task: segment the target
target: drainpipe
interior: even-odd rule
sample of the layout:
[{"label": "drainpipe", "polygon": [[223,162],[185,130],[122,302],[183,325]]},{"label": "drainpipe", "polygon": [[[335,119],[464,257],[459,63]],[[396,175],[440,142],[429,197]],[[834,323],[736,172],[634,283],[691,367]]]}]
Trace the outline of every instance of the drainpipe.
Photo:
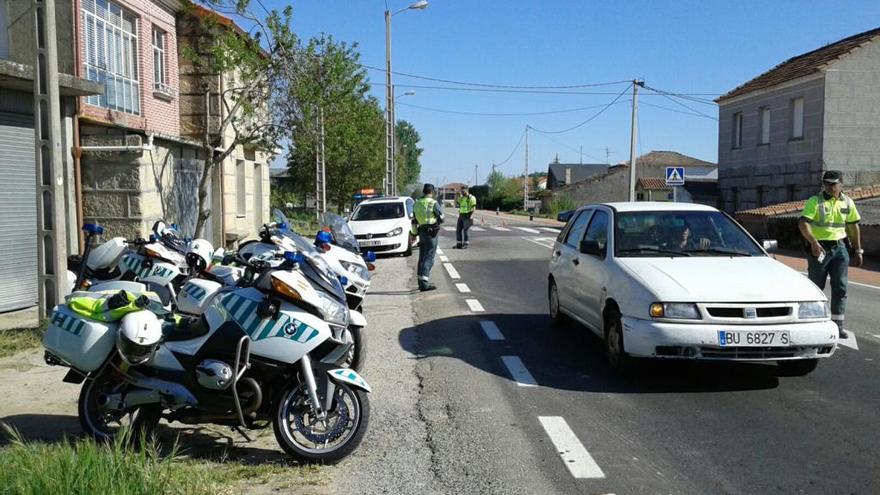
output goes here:
[{"label": "drainpipe", "polygon": [[[224,176],[224,163],[221,162],[219,171],[220,193],[220,211],[219,215],[221,235],[221,245],[225,247],[226,243],[226,214]],[[224,105],[222,101],[224,97],[224,87],[222,73],[217,75],[218,81],[219,98],[221,99],[219,105],[220,123],[224,118]],[[218,131],[218,136],[222,145],[225,136],[219,136],[219,128]],[[206,121],[206,129],[210,122]],[[210,111],[208,106],[208,115],[210,115]]]},{"label": "drainpipe", "polygon": [[[80,227],[83,225],[84,219],[82,188],[81,156],[79,119],[81,111],[81,97],[77,96],[75,100],[75,110],[73,118],[73,146],[71,153],[73,158],[76,219],[77,224],[76,228],[79,252],[84,253],[84,234]],[[74,30],[73,34],[74,54],[74,75],[80,78],[82,74],[80,49],[81,45],[80,30],[80,0],[73,0],[74,12]]]}]

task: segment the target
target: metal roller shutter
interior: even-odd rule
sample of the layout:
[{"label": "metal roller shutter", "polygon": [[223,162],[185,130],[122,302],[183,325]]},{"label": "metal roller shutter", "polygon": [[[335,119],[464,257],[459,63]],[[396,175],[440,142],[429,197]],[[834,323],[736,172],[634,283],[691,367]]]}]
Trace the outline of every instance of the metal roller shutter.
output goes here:
[{"label": "metal roller shutter", "polygon": [[35,139],[32,116],[0,112],[0,313],[38,305],[37,260],[37,227],[35,159]]}]

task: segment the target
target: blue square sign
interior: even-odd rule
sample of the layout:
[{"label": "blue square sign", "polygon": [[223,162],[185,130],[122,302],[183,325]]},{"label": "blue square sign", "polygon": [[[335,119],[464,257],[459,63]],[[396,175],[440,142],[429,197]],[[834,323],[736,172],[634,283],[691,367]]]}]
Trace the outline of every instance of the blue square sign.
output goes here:
[{"label": "blue square sign", "polygon": [[666,186],[681,186],[685,184],[685,171],[684,167],[666,167]]}]

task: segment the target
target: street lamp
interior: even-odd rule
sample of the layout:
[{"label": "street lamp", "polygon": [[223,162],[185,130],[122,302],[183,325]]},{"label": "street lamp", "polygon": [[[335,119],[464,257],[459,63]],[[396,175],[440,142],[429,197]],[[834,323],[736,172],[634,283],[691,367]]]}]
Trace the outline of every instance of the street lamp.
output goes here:
[{"label": "street lamp", "polygon": [[408,10],[421,10],[427,8],[428,4],[428,0],[420,0],[404,8],[392,13],[389,9],[385,11],[386,34],[386,96],[387,102],[386,107],[386,176],[385,181],[387,194],[392,195],[396,194],[395,142],[395,125],[394,98],[392,80],[391,53],[391,18],[395,15]]}]

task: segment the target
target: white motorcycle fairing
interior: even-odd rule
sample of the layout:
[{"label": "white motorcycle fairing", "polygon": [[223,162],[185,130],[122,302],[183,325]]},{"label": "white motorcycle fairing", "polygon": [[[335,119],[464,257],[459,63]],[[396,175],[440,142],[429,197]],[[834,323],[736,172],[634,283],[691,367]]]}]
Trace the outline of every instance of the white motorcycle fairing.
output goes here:
[{"label": "white motorcycle fairing", "polygon": [[204,314],[211,302],[213,297],[223,286],[219,283],[214,281],[202,279],[189,279],[183,286],[176,299],[176,306],[178,311],[185,313],[196,315]]},{"label": "white motorcycle fairing", "polygon": [[151,282],[163,286],[169,285],[181,272],[177,265],[172,263],[154,260],[151,266],[144,266],[145,256],[135,253],[128,253],[122,259],[122,265],[128,270],[134,273],[140,282]]},{"label": "white motorcycle fairing", "polygon": [[363,314],[358,311],[353,310],[349,310],[350,325],[360,327],[362,328],[367,326],[367,321]]},{"label": "white motorcycle fairing", "polygon": [[372,392],[371,388],[365,380],[354,370],[346,368],[328,370],[329,377],[336,381],[347,383],[364,390],[369,393]]}]

